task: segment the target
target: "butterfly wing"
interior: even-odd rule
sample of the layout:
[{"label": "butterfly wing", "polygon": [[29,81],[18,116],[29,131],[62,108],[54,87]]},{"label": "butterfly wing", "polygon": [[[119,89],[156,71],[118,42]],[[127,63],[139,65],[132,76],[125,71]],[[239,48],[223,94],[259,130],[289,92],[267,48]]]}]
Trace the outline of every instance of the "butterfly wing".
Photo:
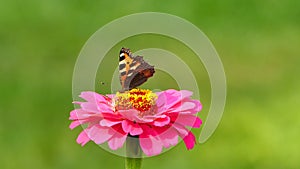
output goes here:
[{"label": "butterfly wing", "polygon": [[123,47],[120,51],[119,60],[119,67],[120,81],[123,91],[125,87],[125,82],[128,76],[130,68],[130,66],[133,61],[132,53],[131,53],[130,49],[124,48]]},{"label": "butterfly wing", "polygon": [[148,79],[148,78],[152,77],[155,72],[154,68],[155,67],[148,64],[148,63],[144,61],[142,56],[136,56],[133,61],[133,63],[136,63],[135,67],[137,68],[132,72],[132,75],[128,76],[128,81],[125,81],[125,84],[129,84],[129,89],[135,88],[141,85],[147,81]]},{"label": "butterfly wing", "polygon": [[119,73],[120,71],[120,80],[122,87],[123,90],[129,90],[137,87],[141,85],[146,82],[148,78],[152,77],[155,72],[154,67],[145,62],[142,56],[139,56],[133,57],[131,52],[130,50],[126,48],[122,48],[120,52]]}]

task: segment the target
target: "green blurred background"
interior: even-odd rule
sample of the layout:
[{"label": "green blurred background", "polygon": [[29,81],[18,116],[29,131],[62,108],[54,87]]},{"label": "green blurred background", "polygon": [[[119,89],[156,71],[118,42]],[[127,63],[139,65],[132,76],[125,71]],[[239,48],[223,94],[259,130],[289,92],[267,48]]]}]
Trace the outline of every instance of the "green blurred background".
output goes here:
[{"label": "green blurred background", "polygon": [[[227,79],[228,90],[227,103],[222,121],[213,136],[204,144],[198,145],[191,151],[186,151],[183,143],[162,155],[144,160],[143,169],[155,168],[160,169],[204,168],[208,169],[233,168],[253,168],[300,169],[300,115],[299,111],[300,89],[300,48],[300,1],[296,0],[279,1],[275,0],[252,0],[248,1],[234,0],[154,1],[100,1],[58,0],[48,1],[30,0],[26,1],[14,0],[0,0],[0,87],[1,91],[0,104],[0,169],[62,169],[69,168],[76,169],[123,168],[124,160],[103,150],[92,142],[83,147],[74,142],[81,128],[69,131],[68,113],[72,108],[72,73],[76,59],[82,47],[89,37],[100,27],[113,20],[132,13],[150,11],[170,13],[186,19],[200,28],[210,39],[215,46],[223,62]],[[210,86],[206,72],[201,63],[188,61],[193,53],[177,41],[163,37],[151,35],[133,37],[120,42],[108,53],[106,64],[117,64],[117,54],[120,46],[126,46],[136,50],[149,47],[157,47],[172,51],[187,61],[197,76],[204,110],[198,115],[205,120],[210,102]],[[163,81],[150,80],[148,85],[152,87],[156,85],[168,89],[168,83],[172,83],[172,78],[159,71],[157,76],[169,79],[167,83]],[[99,81],[107,82],[110,76],[106,75],[97,77]],[[108,92],[108,88],[99,86],[96,90],[103,93]],[[197,138],[200,132],[195,130]]]}]

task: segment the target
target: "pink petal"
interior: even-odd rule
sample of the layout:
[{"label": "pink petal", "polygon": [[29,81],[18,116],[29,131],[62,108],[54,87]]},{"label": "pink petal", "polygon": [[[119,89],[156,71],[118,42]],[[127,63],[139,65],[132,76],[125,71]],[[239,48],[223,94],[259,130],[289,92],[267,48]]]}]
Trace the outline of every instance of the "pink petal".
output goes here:
[{"label": "pink petal", "polygon": [[175,146],[178,142],[178,135],[177,131],[173,128],[170,128],[168,129],[160,134],[158,135],[162,143],[165,148],[169,148],[171,146]]},{"label": "pink petal", "polygon": [[140,124],[134,123],[132,122],[127,120],[123,120],[122,125],[123,131],[127,133],[131,133],[129,134],[133,136],[139,135],[143,132],[142,128],[138,125]]},{"label": "pink petal", "polygon": [[151,156],[156,155],[160,153],[161,153],[163,145],[162,141],[158,138],[160,137],[155,137],[159,134],[154,130],[156,129],[151,128],[147,125],[143,125],[141,126],[144,132],[139,136],[139,140],[140,142],[141,148],[146,155]]},{"label": "pink petal", "polygon": [[106,98],[103,96],[95,92],[88,91],[86,92],[82,92],[80,95],[80,97],[86,100],[86,101],[95,103],[96,102],[107,102]]},{"label": "pink petal", "polygon": [[99,111],[100,110],[102,112],[108,112],[113,113],[113,107],[107,102],[105,103],[97,103],[97,107]]},{"label": "pink petal", "polygon": [[[81,109],[75,109],[70,112],[70,116],[69,119],[72,120],[77,120],[78,118],[78,114],[82,114],[80,113],[81,111]],[[82,110],[82,112],[83,112],[83,111]]]},{"label": "pink petal", "polygon": [[112,113],[108,112],[106,113],[102,113],[100,114],[104,117],[102,118],[109,119],[114,119],[118,120],[123,118],[124,117],[120,114],[113,112]]},{"label": "pink petal", "polygon": [[72,120],[83,119],[88,118],[96,114],[94,113],[84,111],[81,109],[74,109],[76,110],[72,110],[70,113],[70,118],[68,119]]},{"label": "pink petal", "polygon": [[176,111],[181,113],[182,114],[195,114],[199,112],[202,108],[202,106],[200,102],[201,101],[195,100],[186,100],[188,99],[184,100],[182,104],[178,104],[173,106],[171,111],[176,112]]},{"label": "pink petal", "polygon": [[83,119],[75,120],[70,124],[69,128],[72,129],[73,129],[78,126],[82,124],[89,123],[93,123],[95,124],[99,122],[102,118],[102,116],[96,115],[94,116],[93,116]]},{"label": "pink petal", "polygon": [[157,101],[156,99],[156,103],[157,107],[163,107],[161,106],[165,105],[166,101],[167,103],[166,99],[167,99],[164,92],[160,92],[155,94],[159,95],[158,96]]},{"label": "pink petal", "polygon": [[193,110],[196,112],[198,112],[202,110],[202,105],[200,101],[198,100],[192,100],[192,103],[193,101],[195,105],[196,103],[196,108]]},{"label": "pink petal", "polygon": [[160,133],[156,132],[161,130],[157,130],[158,127],[152,126],[151,127],[147,124],[140,124],[141,128],[142,128],[143,132],[140,137],[146,136],[147,137],[149,135],[156,136]]},{"label": "pink petal", "polygon": [[103,127],[99,125],[95,125],[93,126],[89,129],[89,130],[87,134],[88,134],[89,138],[95,142],[96,144],[100,144],[103,143],[111,138],[115,133],[115,131],[111,128],[107,127]]},{"label": "pink petal", "polygon": [[90,112],[99,113],[100,114],[98,107],[96,103],[86,102],[82,103],[81,106],[82,110],[87,111],[85,112]]},{"label": "pink petal", "polygon": [[175,123],[174,123],[172,127],[173,127],[177,130],[180,137],[183,138],[183,139],[188,150],[189,150],[193,148],[196,141],[195,140],[195,136],[191,133],[193,132],[191,132],[184,127]]},{"label": "pink petal", "polygon": [[124,117],[122,118],[124,118],[130,121],[135,121],[137,123],[143,123],[152,122],[153,120],[154,119],[141,118],[139,115],[139,111],[138,111],[134,109],[130,109],[126,110],[118,110],[118,113]]},{"label": "pink petal", "polygon": [[83,130],[79,135],[76,140],[76,141],[79,145],[80,143],[82,147],[83,146],[88,142],[91,140],[90,139],[87,135],[85,130]]},{"label": "pink petal", "polygon": [[113,99],[115,96],[115,94],[107,94],[106,96],[110,98],[111,99]]},{"label": "pink petal", "polygon": [[189,131],[190,130],[188,130],[183,126],[179,124],[175,123],[171,126],[175,129],[176,129],[180,137],[184,138],[184,137],[188,135]]},{"label": "pink petal", "polygon": [[71,103],[81,105],[83,102],[78,101],[74,101]]},{"label": "pink petal", "polygon": [[197,106],[192,102],[183,102],[179,107],[180,111],[184,111],[192,109],[193,109]]},{"label": "pink petal", "polygon": [[170,117],[166,116],[165,118],[159,118],[155,119],[155,122],[154,120],[153,125],[160,127],[164,126],[170,123]]},{"label": "pink petal", "polygon": [[139,123],[148,123],[152,122],[157,119],[163,119],[168,118],[166,117],[168,116],[163,113],[156,113],[158,114],[150,115],[146,115],[141,118],[143,121]]},{"label": "pink petal", "polygon": [[199,117],[192,115],[187,115],[183,114],[183,115],[180,114],[177,118],[175,122],[176,123],[177,123],[183,126],[189,126],[195,128],[199,128],[202,123],[201,119]]},{"label": "pink petal", "polygon": [[193,92],[191,91],[186,90],[182,90],[180,91],[182,98],[190,98],[193,94]]},{"label": "pink petal", "polygon": [[71,124],[69,126],[70,129],[73,129],[80,125],[81,125],[80,121],[76,121],[78,120],[71,122]]},{"label": "pink petal", "polygon": [[113,150],[115,150],[122,147],[124,143],[126,140],[127,136],[126,134],[122,134],[118,132],[108,141],[108,143],[109,147]]},{"label": "pink petal", "polygon": [[80,104],[81,107],[83,111],[97,113],[99,114],[100,112],[113,113],[113,107],[111,102],[111,98],[104,96],[94,92],[82,92],[80,96],[80,97],[84,98],[87,102],[74,102]]},{"label": "pink petal", "polygon": [[99,124],[102,126],[110,127],[120,123],[122,122],[122,120],[118,120],[108,119],[102,119]]},{"label": "pink petal", "polygon": [[195,137],[192,132],[189,132],[188,135],[183,138],[183,140],[188,150],[192,149],[194,146],[196,141]]},{"label": "pink petal", "polygon": [[145,135],[143,138],[143,136],[139,138],[140,143],[141,147],[141,148],[145,154],[149,156],[153,156],[161,153],[162,149],[162,145],[161,141],[154,137],[150,135],[150,136],[145,137]]},{"label": "pink petal", "polygon": [[158,98],[156,102],[158,107],[158,112],[162,112],[166,111],[170,108],[179,103],[183,100],[191,96],[192,94],[192,92],[185,90],[178,91],[171,89],[170,89],[163,92],[158,93]]},{"label": "pink petal", "polygon": [[167,94],[169,106],[171,107],[181,101],[185,99],[186,98],[190,98],[188,97],[192,96],[193,93],[191,91],[183,90],[179,91],[173,90],[169,90],[165,91]]}]

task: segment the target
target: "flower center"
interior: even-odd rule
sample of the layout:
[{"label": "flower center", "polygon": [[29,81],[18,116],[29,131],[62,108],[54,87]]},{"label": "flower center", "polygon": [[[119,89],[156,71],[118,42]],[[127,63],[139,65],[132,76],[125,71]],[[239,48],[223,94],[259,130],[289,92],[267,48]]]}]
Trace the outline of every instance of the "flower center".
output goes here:
[{"label": "flower center", "polygon": [[147,89],[132,89],[132,90],[124,92],[124,93],[117,92],[115,102],[117,110],[118,109],[128,109],[133,108],[141,112],[145,112],[151,109],[154,104],[155,106],[156,98],[157,100],[157,95],[151,91]]}]

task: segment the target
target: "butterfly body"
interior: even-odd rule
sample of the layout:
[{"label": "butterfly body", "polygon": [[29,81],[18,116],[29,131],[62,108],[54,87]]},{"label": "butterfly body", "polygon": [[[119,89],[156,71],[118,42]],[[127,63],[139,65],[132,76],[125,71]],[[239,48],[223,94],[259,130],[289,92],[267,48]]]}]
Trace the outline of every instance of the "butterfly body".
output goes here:
[{"label": "butterfly body", "polygon": [[155,72],[154,67],[145,62],[142,56],[136,56],[134,57],[131,52],[130,49],[126,48],[122,48],[120,51],[119,60],[119,66],[120,80],[122,88],[123,91],[128,90],[130,90],[139,86],[146,82],[148,78],[152,77]]}]

